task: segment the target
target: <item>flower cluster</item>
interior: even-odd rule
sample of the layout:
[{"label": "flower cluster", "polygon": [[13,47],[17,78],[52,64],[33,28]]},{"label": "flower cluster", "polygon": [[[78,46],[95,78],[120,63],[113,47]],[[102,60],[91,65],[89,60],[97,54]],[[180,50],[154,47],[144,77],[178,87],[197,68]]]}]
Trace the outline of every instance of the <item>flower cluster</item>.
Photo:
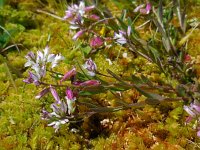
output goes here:
[{"label": "flower cluster", "polygon": [[191,106],[184,106],[184,110],[189,114],[189,116],[186,120],[186,123],[188,123],[192,121],[194,118],[197,122],[196,121],[197,125],[196,125],[198,130],[197,135],[199,138],[200,136],[200,104],[199,102],[195,100],[194,102],[189,105]]},{"label": "flower cluster", "polygon": [[[142,4],[138,6],[134,9],[134,12],[140,12],[142,14],[149,14],[151,10],[151,5],[152,4],[148,3],[146,4],[146,8],[144,4]],[[144,9],[144,7],[145,7],[145,8]]]},{"label": "flower cluster", "polygon": [[85,5],[84,1],[81,1],[79,5],[75,4],[70,6],[67,7],[69,8],[65,11],[66,13],[66,14],[63,18],[63,20],[68,20],[70,24],[70,29],[77,30],[75,29],[79,29],[79,31],[74,35],[72,39],[75,40],[76,40],[85,33],[86,30],[85,30],[83,26],[84,22],[84,18],[87,18],[95,21],[99,19],[99,17],[97,15],[93,14],[89,15],[89,12],[95,8],[95,6],[94,5],[90,6],[85,6]]},{"label": "flower cluster", "polygon": [[51,69],[52,68],[56,67],[61,60],[64,60],[64,57],[59,54],[49,54],[50,49],[49,49],[48,45],[43,51],[44,52],[38,51],[36,56],[33,52],[29,52],[25,57],[27,60],[26,64],[25,62],[25,67],[31,67],[33,69],[34,73],[30,71],[29,73],[29,77],[28,78],[24,80],[24,82],[29,84],[31,83],[35,83],[37,85],[39,84],[39,80],[45,76],[46,74],[46,70],[49,64],[51,65]]},{"label": "flower cluster", "polygon": [[[193,80],[187,71],[191,58],[184,46],[180,49],[184,52],[180,54],[179,45],[176,45],[179,37],[173,38],[171,33],[184,35],[175,29],[177,28],[165,29],[165,22],[171,22],[171,20],[163,21],[159,21],[165,16],[165,11],[153,11],[160,14],[151,15],[152,19],[149,20],[149,15],[151,13],[152,5],[148,2],[138,6],[132,11],[138,13],[133,19],[131,15],[127,17],[125,12],[121,17],[114,18],[113,15],[108,13],[108,11],[99,13],[102,19],[97,15],[92,13],[96,6],[85,6],[84,1],[80,1],[79,5],[75,4],[68,6],[66,13],[63,19],[68,21],[72,30],[76,30],[76,34],[71,39],[76,40],[87,32],[86,39],[79,45],[83,46],[87,41],[90,48],[89,52],[83,54],[86,58],[88,53],[91,54],[90,49],[93,52],[104,47],[108,48],[116,46],[116,43],[130,51],[137,55],[137,54],[157,66],[161,73],[183,85],[188,86],[185,84],[187,81],[193,84],[191,81]],[[33,52],[29,52],[26,57],[27,61],[24,67],[30,67],[34,71],[29,71],[29,77],[23,81],[29,83],[33,83],[38,86],[39,85],[46,86],[36,97],[36,99],[40,99],[49,92],[53,96],[54,102],[51,106],[52,112],[49,112],[44,109],[42,111],[42,119],[49,121],[49,126],[54,126],[56,133],[60,126],[69,122],[79,113],[78,108],[77,102],[81,95],[88,95],[108,90],[111,90],[113,94],[119,89],[122,91],[135,87],[135,89],[148,98],[147,104],[153,104],[169,100],[172,92],[181,97],[189,97],[193,91],[186,90],[185,95],[179,92],[183,89],[175,89],[174,86],[162,86],[161,84],[158,93],[150,92],[159,89],[149,82],[147,83],[146,77],[140,77],[142,78],[132,76],[132,80],[118,76],[108,69],[109,76],[101,73],[97,71],[97,66],[91,58],[87,59],[83,65],[79,65],[81,72],[74,66],[64,74],[52,71],[64,57],[59,54],[57,55],[49,53],[49,47],[46,47],[43,52],[38,51],[36,56]],[[184,110],[190,115],[187,119],[187,123],[195,119],[198,127],[197,137],[198,135],[200,137],[200,103],[195,101],[189,105],[191,106],[184,106]],[[151,39],[150,41],[143,38],[137,30],[149,22],[155,25],[150,26],[150,30],[154,30],[159,32],[160,36]],[[56,77],[56,84],[40,82],[50,69],[52,77]],[[96,75],[101,75],[114,78],[119,83],[110,83],[101,79]],[[148,21],[135,28],[134,23],[141,15],[143,20],[148,19]],[[88,104],[92,111],[100,112],[101,110],[96,105]],[[154,7],[154,9],[160,10],[164,8],[160,2],[158,9]],[[127,58],[127,53],[122,53],[123,58]],[[107,58],[109,65],[112,65],[111,59]],[[181,17],[180,22],[184,20],[184,13]],[[175,13],[174,8],[170,13]],[[58,95],[57,88],[61,91]],[[180,27],[184,27],[183,21]],[[174,100],[180,100],[179,96],[177,99]],[[172,17],[177,15],[172,14]],[[118,53],[117,60],[119,55],[121,53]],[[179,10],[178,13],[183,12]],[[163,19],[170,19],[170,17]],[[125,104],[122,109],[126,107]],[[142,87],[145,87],[143,91]],[[65,92],[62,92],[63,88]],[[81,104],[81,100],[78,104]]]},{"label": "flower cluster", "polygon": [[[56,72],[50,72],[52,71],[47,69],[48,67],[53,68],[57,65],[59,61],[65,59],[59,54],[57,55],[53,54],[49,54],[49,47],[45,47],[43,54],[41,51],[38,51],[36,56],[33,52],[29,52],[27,56],[25,56],[27,60],[26,64],[25,65],[26,67],[30,67],[34,72],[29,71],[29,77],[23,81],[28,84],[33,83],[38,86],[40,85],[46,87],[34,98],[39,99],[40,99],[49,93],[53,96],[54,102],[51,106],[52,112],[49,112],[44,109],[42,111],[42,118],[43,120],[47,120],[49,122],[48,126],[53,126],[51,127],[55,128],[55,132],[57,132],[61,124],[65,124],[71,121],[71,119],[74,119],[73,114],[75,113],[76,107],[76,102],[78,94],[78,93],[73,91],[79,91],[83,88],[89,86],[98,86],[101,84],[100,81],[96,80],[84,80],[76,79],[77,73],[77,71],[75,67],[65,73],[60,79],[60,85],[56,84],[46,83],[42,82],[42,77],[44,77],[47,72],[55,73],[56,75]],[[82,65],[83,69],[88,72],[88,75],[93,76],[95,76],[95,71],[96,73],[97,68],[96,64],[93,62],[91,58],[90,58],[88,59],[87,59],[84,65]],[[65,96],[60,97],[57,91],[58,86],[60,90],[60,86],[65,87]],[[63,85],[66,80],[71,80],[71,84],[73,88],[70,88],[70,85]]]},{"label": "flower cluster", "polygon": [[73,93],[73,91],[69,88],[66,89],[66,93],[65,100],[61,100],[59,96],[54,87],[50,86],[50,88],[49,88],[55,100],[55,101],[52,105],[51,103],[51,107],[53,111],[51,113],[47,111],[44,108],[42,111],[42,118],[43,120],[47,120],[51,122],[51,123],[48,124],[48,126],[53,126],[54,129],[55,127],[55,132],[57,132],[61,124],[64,124],[69,122],[70,121],[69,119],[70,117],[74,113],[76,106],[75,104],[76,98]]}]

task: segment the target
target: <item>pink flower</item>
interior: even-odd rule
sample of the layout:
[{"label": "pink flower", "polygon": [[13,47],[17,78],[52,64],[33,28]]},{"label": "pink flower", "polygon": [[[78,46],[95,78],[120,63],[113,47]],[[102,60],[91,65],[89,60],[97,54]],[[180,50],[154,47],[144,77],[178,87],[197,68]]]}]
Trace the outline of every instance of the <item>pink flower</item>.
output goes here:
[{"label": "pink flower", "polygon": [[69,115],[73,113],[75,111],[76,105],[75,104],[76,98],[73,93],[73,91],[69,88],[66,89],[66,94],[65,98],[67,102],[67,106],[68,112]]},{"label": "pink flower", "polygon": [[81,30],[79,31],[74,35],[72,39],[75,40],[76,40],[81,36],[84,34],[85,30]]},{"label": "pink flower", "polygon": [[134,9],[134,12],[140,12],[142,14],[149,14],[151,10],[151,4],[149,3],[147,3],[145,8],[144,9],[144,4],[140,5]]},{"label": "pink flower", "polygon": [[101,18],[100,17],[94,14],[93,14],[89,16],[89,19],[96,21],[97,21]]},{"label": "pink flower", "polygon": [[76,73],[76,68],[74,68],[72,69],[66,73],[65,74],[61,80],[59,81],[62,82],[66,80],[71,78],[71,77],[75,76],[77,72]]},{"label": "pink flower", "polygon": [[90,46],[93,48],[97,48],[101,47],[104,43],[103,39],[100,37],[95,37],[91,39],[90,42]]},{"label": "pink flower", "polygon": [[82,0],[79,5],[75,4],[70,6],[67,7],[69,8],[65,11],[66,13],[66,14],[63,18],[63,20],[70,19],[74,19],[72,20],[76,19],[76,17],[80,15],[81,17],[85,16],[86,13],[94,9],[95,7],[94,5],[90,6],[85,6],[85,4]]},{"label": "pink flower", "polygon": [[188,120],[192,120],[190,119],[192,118],[195,118],[200,116],[200,103],[199,102],[195,100],[194,102],[189,105],[191,106],[184,106],[184,110],[189,114],[191,118],[186,119]]},{"label": "pink flower", "polygon": [[66,91],[66,95],[67,99],[72,100],[75,98],[73,94],[73,91],[69,88],[67,88]]},{"label": "pink flower", "polygon": [[100,81],[96,80],[87,80],[89,81],[79,82],[73,82],[74,85],[81,86],[98,86],[102,83]]},{"label": "pink flower", "polygon": [[90,58],[89,59],[88,58],[83,66],[83,68],[87,70],[89,75],[91,76],[95,76],[95,73],[97,69],[97,67],[94,61]]},{"label": "pink flower", "polygon": [[60,98],[54,87],[50,86],[50,92],[51,92],[53,96],[56,101],[57,104],[60,104],[61,102]]}]

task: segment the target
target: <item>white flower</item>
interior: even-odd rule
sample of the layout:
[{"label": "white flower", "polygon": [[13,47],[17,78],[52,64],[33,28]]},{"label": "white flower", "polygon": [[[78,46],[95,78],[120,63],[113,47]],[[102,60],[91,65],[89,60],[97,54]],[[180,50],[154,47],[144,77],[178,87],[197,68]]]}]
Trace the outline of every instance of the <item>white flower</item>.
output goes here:
[{"label": "white flower", "polygon": [[51,60],[52,66],[52,68],[56,67],[59,62],[59,61],[64,60],[64,58],[61,54],[57,54],[54,58],[54,59]]},{"label": "white flower", "polygon": [[27,60],[27,61],[24,66],[27,67],[31,66],[35,64],[35,54],[33,52],[29,52],[25,57]]},{"label": "white flower", "polygon": [[60,127],[61,124],[64,124],[70,121],[68,119],[64,119],[62,120],[54,121],[51,123],[47,125],[49,126],[53,126],[53,127],[55,130],[56,133]]},{"label": "white flower", "polygon": [[125,52],[122,54],[123,58],[127,58],[128,55],[127,52]]},{"label": "white flower", "polygon": [[97,67],[94,61],[90,58],[89,59],[88,58],[83,66],[83,68],[87,70],[89,75],[91,76],[95,76],[95,73],[97,69]]},{"label": "white flower", "polygon": [[114,36],[114,38],[118,44],[122,44],[122,45],[127,43],[127,41],[125,37],[123,36],[126,34],[121,31],[118,32],[120,33],[115,33]]}]

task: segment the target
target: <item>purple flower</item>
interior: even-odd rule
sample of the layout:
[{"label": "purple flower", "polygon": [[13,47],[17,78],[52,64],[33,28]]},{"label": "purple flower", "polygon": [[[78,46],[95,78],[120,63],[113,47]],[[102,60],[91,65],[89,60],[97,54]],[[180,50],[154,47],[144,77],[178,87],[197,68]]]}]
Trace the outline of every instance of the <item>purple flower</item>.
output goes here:
[{"label": "purple flower", "polygon": [[93,48],[97,48],[101,47],[104,43],[103,39],[100,37],[95,37],[91,39],[90,42],[90,46]]},{"label": "purple flower", "polygon": [[126,33],[120,30],[119,29],[119,33],[114,33],[114,38],[118,44],[122,44],[122,45],[127,43],[127,41],[125,37]]},{"label": "purple flower", "polygon": [[47,120],[51,119],[52,116],[51,113],[50,113],[43,108],[42,110],[41,117],[42,120]]},{"label": "purple flower", "polygon": [[33,82],[37,84],[37,80],[38,81],[43,77],[46,75],[46,68],[50,62],[51,64],[51,68],[54,68],[59,62],[60,61],[64,59],[64,57],[59,54],[57,55],[53,54],[49,54],[50,49],[49,48],[47,45],[43,51],[44,52],[38,51],[36,57],[33,52],[29,52],[25,57],[27,60],[26,64],[25,62],[25,67],[31,67],[34,71],[34,73],[29,73],[30,75],[31,76],[27,79],[23,81],[27,83],[31,83]]},{"label": "purple flower", "polygon": [[63,18],[64,20],[69,19],[76,19],[76,18],[79,14],[81,17],[85,16],[86,12],[88,12],[94,9],[95,7],[94,5],[90,6],[88,6],[86,7],[84,2],[82,0],[79,5],[75,4],[70,6],[67,7],[69,8],[65,11],[66,13],[66,14]]},{"label": "purple flower", "polygon": [[200,137],[200,129],[197,133],[197,136]]},{"label": "purple flower", "polygon": [[100,17],[94,14],[93,14],[89,16],[89,19],[96,21],[97,21],[101,18]]},{"label": "purple flower", "polygon": [[54,87],[50,86],[50,92],[51,92],[53,96],[56,101],[57,104],[60,104],[61,102],[60,98]]},{"label": "purple flower", "polygon": [[89,75],[91,76],[95,76],[95,73],[97,69],[97,67],[94,61],[90,58],[89,59],[88,58],[83,66],[83,68],[87,70]]},{"label": "purple flower", "polygon": [[79,31],[74,35],[72,39],[75,40],[76,40],[81,36],[84,34],[85,30],[81,30]]},{"label": "purple flower", "polygon": [[28,78],[23,80],[23,82],[27,83],[28,84],[34,83],[35,85],[39,85],[39,80],[38,76],[29,71],[29,77]]},{"label": "purple flower", "polygon": [[75,76],[77,72],[76,73],[76,68],[74,68],[72,69],[66,73],[65,74],[61,80],[59,81],[62,82],[66,80],[71,78],[71,77]]},{"label": "purple flower", "polygon": [[149,14],[151,10],[151,4],[149,3],[147,3],[145,8],[144,9],[144,4],[140,5],[134,9],[134,12],[140,12],[142,14]]},{"label": "purple flower", "polygon": [[27,61],[24,66],[26,67],[34,65],[36,60],[36,59],[35,55],[32,51],[28,53],[25,57],[27,60]]},{"label": "purple flower", "polygon": [[191,116],[187,117],[186,122],[187,123],[189,123],[192,119],[196,119],[197,120],[197,124],[195,124],[199,127],[197,127],[198,131],[197,132],[197,136],[200,137],[200,121],[199,123],[200,119],[200,104],[199,102],[195,100],[194,102],[189,105],[191,106],[184,106],[184,110]]},{"label": "purple flower", "polygon": [[195,100],[194,102],[189,105],[191,106],[184,106],[184,110],[193,118],[197,118],[195,117],[200,116],[200,103],[199,102]]},{"label": "purple flower", "polygon": [[39,99],[45,95],[50,91],[50,90],[49,86],[48,88],[45,88],[34,98]]},{"label": "purple flower", "polygon": [[69,116],[71,114],[75,111],[76,106],[75,105],[76,97],[74,97],[73,91],[69,88],[66,89],[66,94],[65,98],[67,102],[67,107]]},{"label": "purple flower", "polygon": [[66,95],[67,99],[72,100],[74,99],[73,93],[71,89],[69,88],[67,88],[66,91]]}]

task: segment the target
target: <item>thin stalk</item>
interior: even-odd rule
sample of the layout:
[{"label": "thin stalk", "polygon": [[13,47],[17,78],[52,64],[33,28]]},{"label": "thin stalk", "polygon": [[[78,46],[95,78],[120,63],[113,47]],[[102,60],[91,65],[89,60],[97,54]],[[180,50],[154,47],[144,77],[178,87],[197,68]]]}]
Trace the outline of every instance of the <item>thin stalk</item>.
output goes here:
[{"label": "thin stalk", "polygon": [[6,69],[8,75],[11,81],[11,83],[12,83],[15,90],[17,93],[17,87],[16,86],[13,78],[8,66],[6,62],[4,62],[4,65]]}]

